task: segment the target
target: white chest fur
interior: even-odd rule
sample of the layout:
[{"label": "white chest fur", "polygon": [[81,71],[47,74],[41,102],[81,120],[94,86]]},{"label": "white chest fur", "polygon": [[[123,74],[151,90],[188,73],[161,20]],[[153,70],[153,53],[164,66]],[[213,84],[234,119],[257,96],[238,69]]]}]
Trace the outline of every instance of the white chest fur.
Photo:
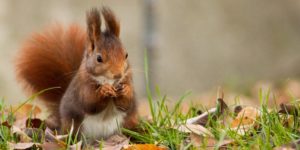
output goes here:
[{"label": "white chest fur", "polygon": [[97,77],[93,77],[98,83],[102,85],[105,84],[113,85],[115,81],[114,79],[110,79],[103,76],[99,76]]},{"label": "white chest fur", "polygon": [[109,104],[101,113],[94,115],[86,115],[82,125],[83,125],[83,131],[84,135],[88,138],[98,139],[101,138],[105,138],[111,135],[116,132],[123,123],[124,121],[125,113],[118,110],[117,109],[114,105],[113,103],[109,103]]}]

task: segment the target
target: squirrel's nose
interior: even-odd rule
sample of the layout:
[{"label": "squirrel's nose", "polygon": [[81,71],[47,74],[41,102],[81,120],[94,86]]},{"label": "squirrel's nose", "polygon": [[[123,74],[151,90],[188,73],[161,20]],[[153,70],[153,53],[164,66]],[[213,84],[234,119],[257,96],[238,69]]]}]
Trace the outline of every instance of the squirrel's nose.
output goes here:
[{"label": "squirrel's nose", "polygon": [[122,76],[121,72],[120,74],[117,74],[113,76],[115,80],[116,79],[120,79]]}]

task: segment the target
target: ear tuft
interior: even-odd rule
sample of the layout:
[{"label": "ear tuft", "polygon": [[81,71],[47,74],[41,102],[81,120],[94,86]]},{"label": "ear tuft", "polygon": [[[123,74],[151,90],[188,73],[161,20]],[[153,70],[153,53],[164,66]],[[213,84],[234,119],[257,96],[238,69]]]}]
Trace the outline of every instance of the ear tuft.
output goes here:
[{"label": "ear tuft", "polygon": [[88,38],[92,45],[92,47],[93,47],[96,41],[100,40],[101,34],[101,22],[100,13],[98,9],[96,8],[92,8],[91,10],[87,12],[86,16],[87,20],[87,26]]},{"label": "ear tuft", "polygon": [[120,24],[119,22],[116,18],[114,14],[111,9],[110,9],[107,7],[103,7],[102,9],[102,13],[105,21],[106,23],[106,28],[107,32],[114,34],[117,37],[119,37],[120,31]]}]

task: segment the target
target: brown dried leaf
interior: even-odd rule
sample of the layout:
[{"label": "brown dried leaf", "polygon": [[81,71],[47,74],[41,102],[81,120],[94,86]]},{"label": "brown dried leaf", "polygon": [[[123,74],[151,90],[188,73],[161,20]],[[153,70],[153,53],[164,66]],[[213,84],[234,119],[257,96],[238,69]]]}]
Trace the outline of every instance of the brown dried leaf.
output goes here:
[{"label": "brown dried leaf", "polygon": [[55,135],[51,129],[47,128],[45,130],[45,141],[47,142],[51,142],[49,143],[53,142],[57,143],[61,146],[64,146],[65,148],[66,144],[65,141],[64,143],[65,139],[69,136],[67,135]]},{"label": "brown dried leaf", "polygon": [[42,119],[36,118],[28,118],[26,121],[26,127],[29,128],[40,128],[45,129],[45,125],[44,121],[40,120]]},{"label": "brown dried leaf", "polygon": [[16,119],[27,118],[29,116],[36,117],[42,112],[40,108],[37,106],[35,106],[31,104],[25,104],[20,107],[21,106],[14,106],[12,107],[12,111],[15,112]]},{"label": "brown dried leaf", "polygon": [[300,139],[293,141],[290,143],[283,145],[279,147],[275,147],[274,150],[295,150],[299,147],[300,141]]},{"label": "brown dried leaf", "polygon": [[41,145],[41,146],[43,150],[54,150],[65,149],[65,147],[57,143],[53,142],[46,142]]},{"label": "brown dried leaf", "polygon": [[[117,134],[115,135],[113,135],[104,141],[98,141],[99,143],[102,147],[101,149],[104,150],[118,150],[122,149],[122,147],[129,144],[129,140],[126,136]],[[97,150],[99,150],[99,145],[95,145],[94,149]]]},{"label": "brown dried leaf", "polygon": [[224,112],[228,110],[228,106],[227,105],[224,101],[223,98],[218,98],[217,101],[220,106],[219,110],[218,111],[219,114],[217,114],[218,116],[224,113],[226,113]]},{"label": "brown dried leaf", "polygon": [[242,125],[242,126],[246,125],[250,125],[254,124],[260,115],[260,114],[259,110],[253,107],[246,107],[242,109],[240,113],[238,113],[237,117],[232,121],[231,126],[233,128],[237,127]]},{"label": "brown dried leaf", "polygon": [[26,128],[25,127],[24,132],[27,136],[31,138],[38,139],[38,141],[42,141],[43,136],[44,132],[42,129],[32,128]]},{"label": "brown dried leaf", "polygon": [[7,122],[9,121],[6,121],[1,123],[2,126],[6,126],[7,128],[11,128],[12,126]]},{"label": "brown dried leaf", "polygon": [[134,145],[129,145],[122,148],[122,150],[168,150],[168,148],[160,146],[157,146],[153,144],[132,144]]},{"label": "brown dried leaf", "polygon": [[32,141],[32,139],[23,131],[19,128],[15,126],[12,126],[11,131],[12,129],[12,133],[17,135],[20,139],[20,142],[25,143],[33,142]]},{"label": "brown dried leaf", "polygon": [[212,108],[198,116],[191,118],[187,120],[187,124],[199,124],[203,126],[207,125],[209,118],[211,118],[216,119],[227,111],[228,111],[228,107],[226,103],[224,102],[223,97],[224,97],[223,92],[222,93],[217,100],[217,104],[221,107],[216,108]]},{"label": "brown dried leaf", "polygon": [[215,139],[215,138],[199,136],[199,135],[192,133],[190,135],[191,144],[192,142],[193,146],[200,148],[200,147],[203,148],[207,149],[209,148],[213,149],[218,146],[220,148],[224,148],[231,144],[231,145],[234,144],[234,140],[226,139],[224,139],[224,140],[220,142]]},{"label": "brown dried leaf", "polygon": [[281,105],[280,103],[280,109],[278,113],[288,114],[293,115],[298,115],[298,109],[295,105],[287,104],[282,103]]},{"label": "brown dried leaf", "polygon": [[242,111],[243,107],[239,105],[237,106],[235,106],[234,109],[234,115],[236,116]]},{"label": "brown dried leaf", "polygon": [[196,135],[198,134],[191,133],[190,136],[190,140],[193,145],[193,146],[198,147],[203,147],[205,144],[205,147],[213,147],[216,143],[216,142],[215,138],[207,138],[207,139],[204,143],[204,137],[202,136]]},{"label": "brown dried leaf", "polygon": [[200,125],[191,124],[188,124],[184,125],[178,125],[180,126],[173,128],[176,129],[181,132],[189,133],[193,133],[198,135],[207,136],[213,137],[213,135],[209,130],[204,127]]},{"label": "brown dried leaf", "polygon": [[232,130],[236,130],[238,134],[243,135],[248,131],[253,128],[257,127],[258,125],[259,124],[255,121],[260,117],[260,113],[259,110],[253,107],[248,106],[248,107],[243,108],[237,116],[231,123],[231,128]]},{"label": "brown dried leaf", "polygon": [[286,127],[291,128],[293,128],[295,124],[294,125],[295,121],[294,123],[295,119],[295,116],[294,115],[280,114],[279,115],[281,124]]},{"label": "brown dried leaf", "polygon": [[41,109],[37,106],[36,106],[29,104],[25,104],[21,106],[14,106],[13,105],[12,110],[8,110],[8,112],[13,112],[13,113],[15,120],[15,121],[13,125],[21,128],[25,128],[26,126],[26,121],[28,118],[29,117],[37,118],[40,113],[41,115]]},{"label": "brown dried leaf", "polygon": [[12,143],[8,142],[9,148],[12,149],[24,150],[27,149],[34,149],[34,147],[39,147],[42,145],[38,143],[27,142],[29,143]]},{"label": "brown dried leaf", "polygon": [[203,126],[205,126],[207,123],[209,116],[212,116],[217,110],[217,108],[212,108],[207,111],[198,116],[188,119],[187,119],[186,123],[189,124],[199,124]]}]

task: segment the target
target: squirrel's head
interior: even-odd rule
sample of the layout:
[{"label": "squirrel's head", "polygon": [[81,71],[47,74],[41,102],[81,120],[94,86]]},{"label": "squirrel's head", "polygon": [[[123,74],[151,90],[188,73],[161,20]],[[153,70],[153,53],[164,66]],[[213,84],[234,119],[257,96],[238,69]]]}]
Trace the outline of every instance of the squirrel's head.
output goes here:
[{"label": "squirrel's head", "polygon": [[112,11],[108,8],[104,7],[101,11],[105,22],[105,30],[101,32],[101,22],[100,11],[94,8],[87,12],[87,41],[85,57],[84,59],[86,63],[86,68],[87,72],[91,74],[93,78],[99,82],[99,84],[103,84],[107,83],[112,85],[117,81],[121,80],[125,75],[128,68],[128,64],[127,59],[128,55],[125,51],[119,38],[120,30],[120,25]]}]

